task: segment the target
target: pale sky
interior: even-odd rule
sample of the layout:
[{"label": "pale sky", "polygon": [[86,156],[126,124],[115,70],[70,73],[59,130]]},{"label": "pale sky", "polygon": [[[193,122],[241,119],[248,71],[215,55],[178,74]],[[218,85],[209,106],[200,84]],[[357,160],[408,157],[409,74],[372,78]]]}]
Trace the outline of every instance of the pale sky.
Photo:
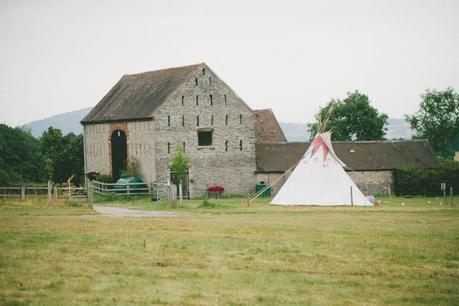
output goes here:
[{"label": "pale sky", "polygon": [[272,108],[281,122],[310,122],[318,109],[332,98],[343,98],[348,91],[357,89],[369,95],[374,106],[393,117],[400,117],[417,109],[421,93],[427,88],[443,88],[450,86],[459,91],[459,1],[437,0],[390,1],[384,0],[284,1],[210,1],[152,1],[37,1],[0,0],[0,122],[18,125],[57,114],[95,105],[123,75],[176,66],[205,62],[253,108]]}]

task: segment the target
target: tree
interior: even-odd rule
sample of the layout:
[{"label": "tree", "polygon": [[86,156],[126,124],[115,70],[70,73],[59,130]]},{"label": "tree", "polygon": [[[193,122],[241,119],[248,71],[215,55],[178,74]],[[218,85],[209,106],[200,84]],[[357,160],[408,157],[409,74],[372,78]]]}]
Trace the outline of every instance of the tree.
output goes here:
[{"label": "tree", "polygon": [[41,182],[44,178],[43,164],[38,141],[30,134],[30,131],[26,131],[19,128],[13,128],[4,124],[0,124],[0,186],[10,185],[15,183],[34,182]]},{"label": "tree", "polygon": [[187,173],[189,164],[184,152],[183,147],[180,146],[174,156],[170,165],[170,169],[175,173],[175,179],[174,184],[181,184],[185,178]]},{"label": "tree", "polygon": [[411,127],[415,132],[414,138],[420,139],[420,138],[428,140],[437,154],[449,158],[451,158],[456,148],[459,135],[459,94],[452,88],[450,87],[444,90],[431,90],[427,89],[421,96],[421,102],[418,111],[412,115],[405,115],[406,120],[410,123]]},{"label": "tree", "polygon": [[348,141],[353,140],[383,140],[387,130],[387,122],[388,116],[383,113],[379,113],[377,109],[371,106],[368,96],[357,91],[348,93],[346,98],[342,100],[337,99],[333,99],[315,115],[316,122],[308,125],[312,140],[317,133],[319,128],[319,124],[326,121],[327,116],[329,116],[326,126],[326,130],[332,131],[332,140]]},{"label": "tree", "polygon": [[63,137],[61,130],[50,127],[43,133],[40,139],[40,143],[41,151],[44,157],[44,167],[48,176],[48,178],[58,183],[66,182],[71,176],[75,176],[72,181],[76,184],[81,184],[84,180],[84,165],[83,142],[83,136],[70,133]]}]

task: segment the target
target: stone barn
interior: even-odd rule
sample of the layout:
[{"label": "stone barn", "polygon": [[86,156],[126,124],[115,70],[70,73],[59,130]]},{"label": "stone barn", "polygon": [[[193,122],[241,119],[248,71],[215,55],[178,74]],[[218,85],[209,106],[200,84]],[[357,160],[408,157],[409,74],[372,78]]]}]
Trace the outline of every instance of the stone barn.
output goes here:
[{"label": "stone barn", "polygon": [[195,65],[173,68],[123,76],[81,122],[84,128],[85,156],[85,172],[94,171],[112,176],[114,180],[118,179],[127,158],[134,158],[139,161],[143,179],[150,183],[156,182],[164,183],[170,180],[171,176],[169,165],[172,157],[179,147],[183,147],[190,163],[188,179],[184,192],[192,198],[202,197],[209,186],[221,185],[225,187],[225,194],[246,194],[254,189],[255,183],[256,158],[255,151],[256,134],[255,130],[256,114],[237,94],[204,63]]}]

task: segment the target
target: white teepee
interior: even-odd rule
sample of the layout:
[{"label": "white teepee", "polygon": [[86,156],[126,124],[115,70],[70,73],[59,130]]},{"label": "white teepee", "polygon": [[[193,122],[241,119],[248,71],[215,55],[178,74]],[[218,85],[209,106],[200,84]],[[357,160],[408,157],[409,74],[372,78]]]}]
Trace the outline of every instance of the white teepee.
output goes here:
[{"label": "white teepee", "polygon": [[349,205],[370,206],[372,205],[369,201],[362,193],[343,169],[345,165],[336,155],[331,144],[331,132],[324,132],[326,133],[317,134],[306,152],[287,180],[271,202],[271,204],[278,205],[311,205],[324,206]]}]

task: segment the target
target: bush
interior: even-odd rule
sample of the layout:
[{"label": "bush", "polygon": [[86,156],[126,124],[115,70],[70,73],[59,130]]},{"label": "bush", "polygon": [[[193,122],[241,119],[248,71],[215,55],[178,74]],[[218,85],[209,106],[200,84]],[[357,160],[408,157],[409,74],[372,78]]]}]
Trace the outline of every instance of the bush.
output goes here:
[{"label": "bush", "polygon": [[396,195],[440,195],[443,193],[441,189],[441,183],[446,183],[448,193],[451,186],[457,194],[459,191],[459,162],[447,160],[442,158],[440,158],[438,166],[432,169],[426,169],[411,167],[396,169],[394,171],[394,187]]},{"label": "bush", "polygon": [[111,175],[107,174],[97,174],[95,180],[97,181],[105,183],[113,183],[113,180]]},{"label": "bush", "polygon": [[200,206],[197,208],[216,208],[219,206],[215,203],[207,201],[209,200],[204,200]]},{"label": "bush", "polygon": [[140,164],[138,160],[132,157],[131,157],[127,160],[126,161],[125,168],[126,169],[121,172],[121,176],[130,177],[141,177],[141,172],[140,168],[141,168]]}]

